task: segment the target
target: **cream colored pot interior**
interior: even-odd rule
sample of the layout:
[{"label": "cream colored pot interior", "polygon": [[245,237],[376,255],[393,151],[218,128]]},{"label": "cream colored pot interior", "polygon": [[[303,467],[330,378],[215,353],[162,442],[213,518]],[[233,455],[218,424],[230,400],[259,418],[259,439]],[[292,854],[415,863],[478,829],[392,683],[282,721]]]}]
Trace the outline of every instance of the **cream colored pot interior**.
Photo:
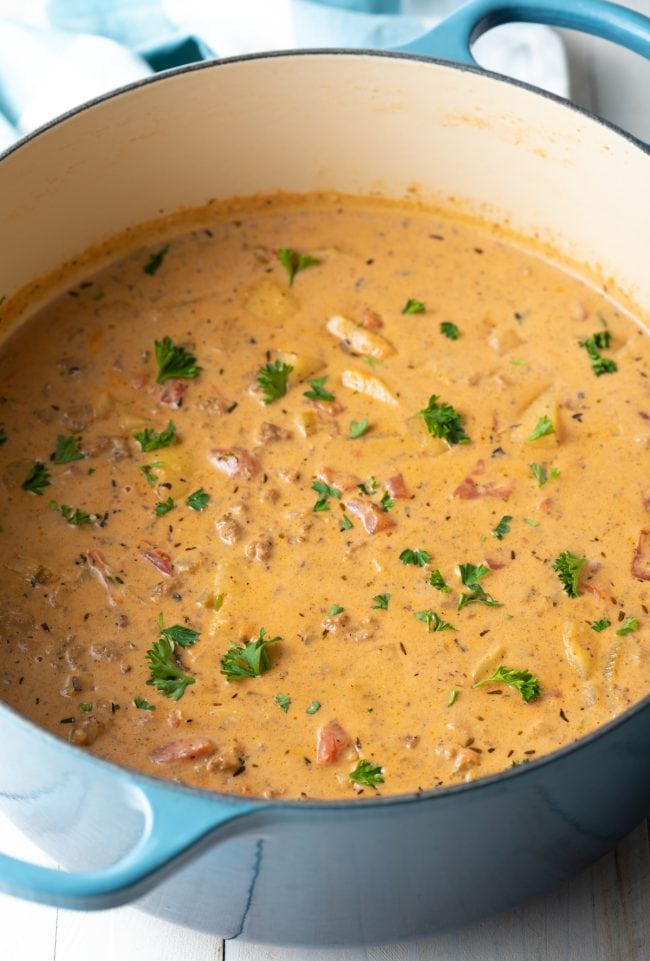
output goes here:
[{"label": "cream colored pot interior", "polygon": [[570,257],[599,267],[641,306],[650,309],[650,158],[637,146],[581,113],[507,82],[440,64],[361,54],[279,55],[199,69],[150,83],[87,109],[47,130],[0,162],[0,226],[4,244],[0,265],[0,294],[7,296],[97,242],[128,227],[183,207],[201,205],[210,199],[280,189],[295,191],[323,189],[400,197],[414,191],[421,199],[446,202],[451,198],[489,218],[509,222],[514,229],[547,240]]}]

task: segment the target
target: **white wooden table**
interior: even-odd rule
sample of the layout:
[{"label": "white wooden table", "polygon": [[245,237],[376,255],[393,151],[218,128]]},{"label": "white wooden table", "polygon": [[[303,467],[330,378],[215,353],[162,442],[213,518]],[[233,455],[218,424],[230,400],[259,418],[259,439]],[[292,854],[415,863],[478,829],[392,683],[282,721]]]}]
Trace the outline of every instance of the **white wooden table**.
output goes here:
[{"label": "white wooden table", "polygon": [[[424,941],[365,949],[312,950],[269,947],[222,940],[156,920],[129,907],[98,913],[71,912],[38,906],[0,895],[0,961],[638,961],[650,961],[650,861],[649,828],[647,821],[611,853],[560,891],[492,921]],[[44,864],[51,864],[0,814],[0,850]]]}]

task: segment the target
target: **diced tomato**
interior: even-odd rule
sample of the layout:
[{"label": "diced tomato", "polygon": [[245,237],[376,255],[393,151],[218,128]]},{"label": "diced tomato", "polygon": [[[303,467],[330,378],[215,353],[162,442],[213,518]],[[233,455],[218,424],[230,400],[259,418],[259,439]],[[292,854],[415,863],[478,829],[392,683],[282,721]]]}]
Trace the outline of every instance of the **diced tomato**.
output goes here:
[{"label": "diced tomato", "polygon": [[220,471],[230,477],[237,478],[251,479],[259,473],[260,465],[257,459],[247,451],[239,447],[213,449],[210,453],[210,462]]},{"label": "diced tomato", "polygon": [[632,575],[636,578],[650,581],[650,530],[642,530],[639,534],[638,542],[635,548],[631,569]]},{"label": "diced tomato", "polygon": [[328,485],[341,492],[348,490],[355,489],[362,482],[358,476],[333,469],[329,467],[324,467],[318,470],[317,476]]},{"label": "diced tomato", "polygon": [[170,577],[173,572],[173,564],[168,554],[157,548],[152,547],[150,548],[140,548],[141,555],[163,574]]},{"label": "diced tomato", "polygon": [[161,403],[169,406],[173,409],[179,409],[182,405],[184,396],[188,387],[188,382],[175,378],[170,379],[161,386],[160,399]]},{"label": "diced tomato", "polygon": [[209,756],[216,752],[216,744],[209,737],[196,736],[179,739],[160,746],[151,751],[149,757],[154,763],[163,764],[179,761],[193,760],[197,758]]},{"label": "diced tomato", "polygon": [[385,480],[384,487],[390,496],[390,497],[398,499],[403,498],[405,499],[410,497],[407,487],[402,474],[397,474]]},{"label": "diced tomato", "polygon": [[354,499],[345,501],[345,505],[348,511],[359,518],[368,534],[374,534],[391,528],[395,526],[395,522],[390,514],[377,505],[368,501],[362,501]]},{"label": "diced tomato", "polygon": [[318,763],[327,764],[333,763],[337,761],[342,751],[351,743],[351,739],[347,733],[337,721],[331,721],[326,725],[318,729],[317,738],[316,759]]}]

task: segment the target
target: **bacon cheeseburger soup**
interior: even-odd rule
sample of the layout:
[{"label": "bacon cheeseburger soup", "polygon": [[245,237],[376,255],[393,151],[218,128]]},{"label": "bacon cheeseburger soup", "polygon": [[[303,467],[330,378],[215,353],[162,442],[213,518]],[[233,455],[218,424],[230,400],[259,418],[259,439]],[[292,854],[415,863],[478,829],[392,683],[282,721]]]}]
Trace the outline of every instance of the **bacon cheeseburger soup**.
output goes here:
[{"label": "bacon cheeseburger soup", "polygon": [[162,223],[157,241],[124,257],[125,241],[88,259],[85,280],[74,284],[7,334],[1,352],[0,697],[55,734],[113,761],[203,788],[267,797],[334,798],[400,793],[456,784],[535,760],[611,719],[650,691],[650,380],[650,343],[640,321],[595,278],[569,271],[496,227],[413,205],[322,195],[260,198]]}]

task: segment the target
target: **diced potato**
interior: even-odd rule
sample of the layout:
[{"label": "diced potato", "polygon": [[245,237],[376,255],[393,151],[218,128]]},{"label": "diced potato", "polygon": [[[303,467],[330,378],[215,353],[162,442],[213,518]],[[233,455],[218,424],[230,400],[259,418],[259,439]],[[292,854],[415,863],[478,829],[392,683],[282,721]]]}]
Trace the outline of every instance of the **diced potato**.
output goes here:
[{"label": "diced potato", "polygon": [[490,333],[488,337],[488,344],[497,354],[501,356],[525,342],[516,329],[512,328],[494,328]]},{"label": "diced potato", "polygon": [[245,296],[245,308],[256,316],[264,320],[274,322],[281,322],[289,315],[297,310],[299,305],[297,298],[288,289],[286,285],[282,286],[279,282],[269,277],[265,277],[257,282],[248,289]]},{"label": "diced potato", "polygon": [[[551,387],[540,395],[522,412],[521,423],[511,430],[511,438],[513,442],[522,443],[528,443],[536,449],[551,449],[557,447],[560,437],[560,422],[557,396],[555,388]],[[554,429],[554,432],[531,441],[530,436],[543,416],[548,417]]]},{"label": "diced potato", "polygon": [[432,436],[427,427],[424,418],[418,415],[412,415],[406,421],[406,425],[409,432],[432,456],[437,456],[450,450],[450,446],[441,438]]},{"label": "diced potato", "polygon": [[377,377],[358,370],[347,369],[342,372],[341,379],[342,385],[353,391],[364,394],[387,405],[398,406],[398,401],[381,380]]},{"label": "diced potato", "polygon": [[169,491],[174,500],[185,497],[195,489],[195,458],[192,451],[182,446],[161,449],[151,453],[151,461],[160,461],[160,466],[155,471],[159,483],[171,483],[172,487]]},{"label": "diced potato", "polygon": [[319,358],[287,351],[277,351],[273,360],[278,360],[294,368],[288,378],[288,386],[308,379],[322,369],[325,365],[324,361]]},{"label": "diced potato", "polygon": [[587,633],[591,629],[586,625],[581,624],[572,620],[566,622],[563,629],[563,642],[566,659],[570,665],[576,672],[580,678],[585,679],[591,675],[593,668],[593,655],[590,650],[588,641],[592,640]]},{"label": "diced potato", "polygon": [[313,435],[318,429],[318,419],[315,410],[306,410],[297,414],[294,421],[296,428],[303,438]]},{"label": "diced potato", "polygon": [[497,667],[503,658],[505,649],[501,643],[495,641],[488,649],[478,660],[471,671],[472,677],[475,682],[493,675]]},{"label": "diced potato", "polygon": [[394,346],[382,336],[359,325],[342,315],[335,315],[327,321],[326,329],[337,338],[346,342],[352,351],[381,361],[395,352]]}]

